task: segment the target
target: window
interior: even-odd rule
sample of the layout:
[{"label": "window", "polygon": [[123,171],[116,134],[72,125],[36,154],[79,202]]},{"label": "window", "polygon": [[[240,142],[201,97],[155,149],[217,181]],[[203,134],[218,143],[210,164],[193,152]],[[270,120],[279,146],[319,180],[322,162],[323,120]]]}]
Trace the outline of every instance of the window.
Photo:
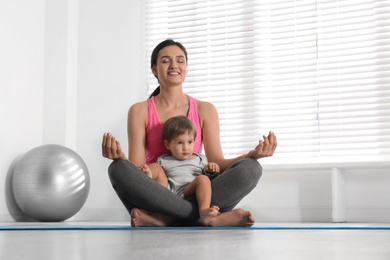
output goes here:
[{"label": "window", "polygon": [[276,161],[341,160],[348,161],[371,160],[389,160],[390,146],[390,1],[360,0],[351,1],[323,0],[302,0],[298,1],[274,0],[264,1],[218,0],[208,1],[172,0],[168,1],[148,0],[145,5],[146,17],[146,53],[149,93],[158,86],[149,68],[150,53],[157,44],[167,38],[172,38],[182,43],[187,49],[189,74],[183,87],[185,92],[196,98],[213,103],[217,108],[220,118],[222,147],[225,155],[231,157],[245,153],[254,148],[259,140],[271,130],[277,134],[279,146],[274,157]]}]

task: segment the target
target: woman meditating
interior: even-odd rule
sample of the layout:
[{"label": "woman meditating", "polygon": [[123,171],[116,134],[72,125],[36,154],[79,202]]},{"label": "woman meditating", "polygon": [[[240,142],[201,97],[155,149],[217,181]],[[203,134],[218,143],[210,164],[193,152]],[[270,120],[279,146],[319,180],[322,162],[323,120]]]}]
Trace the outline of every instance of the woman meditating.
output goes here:
[{"label": "woman meditating", "polygon": [[197,132],[194,147],[194,153],[202,153],[202,142],[206,156],[209,160],[219,165],[221,174],[217,177],[211,180],[212,193],[211,204],[219,207],[221,213],[215,222],[217,226],[250,226],[256,221],[251,212],[241,209],[233,209],[257,184],[263,171],[257,160],[264,157],[272,156],[277,146],[276,136],[271,132],[261,140],[257,146],[246,154],[230,159],[225,159],[221,147],[219,135],[219,120],[217,110],[212,104],[195,99],[185,94],[182,86],[187,74],[187,53],[182,44],[169,39],[162,42],[155,47],[151,57],[151,69],[159,83],[159,87],[154,91],[148,100],[132,105],[128,113],[128,159],[121,149],[120,143],[110,134],[104,134],[102,144],[103,156],[114,160],[108,169],[110,180],[114,189],[131,216],[131,225],[135,227],[150,226],[191,225],[198,223],[199,211],[195,196],[184,198],[178,196],[159,183],[158,179],[152,179],[137,167],[147,164],[152,172],[158,157],[164,154],[170,153],[165,146],[162,134],[163,124],[172,117],[179,116],[185,116],[191,120]]}]

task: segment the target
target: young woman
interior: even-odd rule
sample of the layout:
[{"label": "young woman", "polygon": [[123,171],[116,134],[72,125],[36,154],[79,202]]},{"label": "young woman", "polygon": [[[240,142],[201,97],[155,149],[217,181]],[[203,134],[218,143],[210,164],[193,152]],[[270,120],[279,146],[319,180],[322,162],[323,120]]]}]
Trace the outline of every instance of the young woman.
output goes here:
[{"label": "young woman", "polygon": [[277,146],[276,136],[271,132],[252,150],[245,154],[233,159],[225,159],[221,147],[219,133],[219,120],[216,108],[210,103],[197,100],[183,93],[182,84],[187,76],[187,52],[183,45],[170,39],[159,43],[152,53],[151,62],[151,68],[160,85],[148,100],[132,105],[128,114],[128,131],[129,153],[127,158],[121,149],[120,144],[111,134],[104,134],[102,145],[103,156],[114,160],[109,169],[109,175],[114,189],[131,215],[131,226],[161,226],[185,224],[195,224],[199,217],[197,203],[194,197],[184,199],[174,194],[137,168],[141,165],[155,163],[158,157],[169,152],[165,147],[162,135],[162,126],[169,118],[180,115],[188,117],[193,123],[198,133],[195,142],[194,153],[201,153],[203,143],[206,156],[211,161],[219,165],[222,174],[211,181],[212,189],[212,199],[211,204],[218,206],[223,214],[219,215],[220,226],[243,226],[247,223],[256,221],[251,212],[240,209],[233,209],[257,184],[261,176],[262,169],[257,160],[263,157],[272,156]]}]

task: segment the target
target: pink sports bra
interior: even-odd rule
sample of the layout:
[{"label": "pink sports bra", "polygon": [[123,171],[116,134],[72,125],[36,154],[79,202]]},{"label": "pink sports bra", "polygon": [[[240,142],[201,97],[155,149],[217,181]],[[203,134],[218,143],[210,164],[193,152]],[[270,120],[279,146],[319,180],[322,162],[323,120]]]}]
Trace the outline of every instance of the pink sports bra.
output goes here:
[{"label": "pink sports bra", "polygon": [[[146,131],[146,152],[145,156],[146,160],[146,164],[156,163],[158,157],[164,154],[168,154],[171,152],[166,149],[162,135],[163,126],[160,122],[155,105],[154,96],[148,100],[148,123]],[[197,132],[194,149],[194,153],[201,153],[202,149],[202,132],[199,119],[196,102],[194,98],[188,96],[189,102],[189,109],[187,117],[191,120],[195,127]]]}]

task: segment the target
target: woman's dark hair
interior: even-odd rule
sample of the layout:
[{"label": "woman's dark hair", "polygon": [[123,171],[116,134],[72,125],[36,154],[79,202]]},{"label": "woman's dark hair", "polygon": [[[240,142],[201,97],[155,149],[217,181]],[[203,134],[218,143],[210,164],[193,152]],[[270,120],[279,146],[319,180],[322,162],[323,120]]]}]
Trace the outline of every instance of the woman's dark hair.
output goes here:
[{"label": "woman's dark hair", "polygon": [[[160,51],[161,50],[166,47],[171,46],[177,46],[184,52],[186,60],[186,64],[188,60],[186,48],[179,42],[177,42],[172,39],[168,39],[158,44],[154,49],[151,56],[151,68],[152,70],[154,65],[155,67],[157,64],[158,55]],[[149,98],[151,98],[153,96],[157,96],[160,92],[160,86],[158,86],[150,96]],[[156,77],[158,80],[157,76]]]}]

